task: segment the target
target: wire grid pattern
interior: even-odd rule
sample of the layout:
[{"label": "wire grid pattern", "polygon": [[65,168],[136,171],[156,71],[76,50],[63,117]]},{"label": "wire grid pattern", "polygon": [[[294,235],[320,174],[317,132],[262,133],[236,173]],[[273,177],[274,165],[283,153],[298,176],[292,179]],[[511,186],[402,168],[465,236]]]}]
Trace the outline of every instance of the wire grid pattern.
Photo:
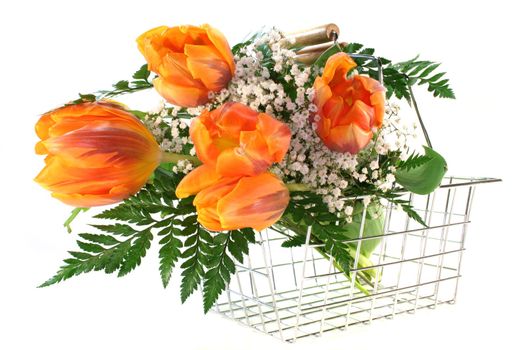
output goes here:
[{"label": "wire grid pattern", "polygon": [[[255,329],[289,342],[362,323],[369,323],[374,319],[390,318],[403,313],[413,313],[422,308],[433,308],[442,303],[453,304],[456,300],[465,240],[475,189],[477,184],[498,181],[491,179],[449,177],[445,179],[441,187],[429,195],[424,196],[405,194],[429,227],[424,227],[407,216],[402,210],[390,206],[385,209],[384,231],[363,238],[365,217],[363,216],[359,238],[347,241],[356,243],[357,253],[355,261],[359,259],[360,245],[367,239],[381,238],[380,243],[370,258],[374,265],[359,269],[356,262],[350,272],[350,278],[334,268],[333,259],[326,259],[316,251],[317,246],[309,243],[310,229],[304,246],[290,248],[280,247],[286,237],[272,230],[264,230],[258,237],[257,245],[252,247],[243,264],[237,264],[237,270],[227,289],[221,296],[214,309],[219,313]],[[375,269],[376,274],[380,276],[367,286],[368,295],[355,288],[356,274],[364,269]]]}]

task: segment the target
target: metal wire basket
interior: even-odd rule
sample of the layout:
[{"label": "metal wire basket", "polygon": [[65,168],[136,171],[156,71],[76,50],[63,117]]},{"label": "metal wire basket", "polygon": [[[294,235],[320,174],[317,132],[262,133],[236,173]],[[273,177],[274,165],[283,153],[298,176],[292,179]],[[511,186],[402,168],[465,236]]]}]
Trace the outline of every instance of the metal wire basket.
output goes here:
[{"label": "metal wire basket", "polygon": [[356,274],[364,268],[358,268],[357,263],[351,268],[350,278],[334,268],[333,261],[327,259],[318,253],[308,236],[303,246],[292,248],[284,248],[280,245],[287,238],[278,233],[270,230],[263,231],[258,237],[257,247],[252,247],[244,264],[239,265],[227,289],[216,304],[215,310],[222,315],[282,340],[292,342],[298,339],[338,329],[345,329],[352,325],[370,322],[375,319],[390,318],[403,313],[414,313],[417,309],[434,307],[444,303],[453,304],[456,300],[465,240],[475,189],[478,184],[500,181],[492,178],[468,178],[448,177],[436,191],[426,196],[405,194],[429,227],[424,227],[407,216],[405,212],[393,206],[386,207],[384,229],[376,235],[363,237],[363,224],[358,238],[350,241],[357,243],[357,254],[355,261],[359,260],[360,245],[367,239],[381,239],[381,243],[371,257],[373,265],[364,269],[376,269],[381,277],[369,286],[367,295],[355,287]]}]

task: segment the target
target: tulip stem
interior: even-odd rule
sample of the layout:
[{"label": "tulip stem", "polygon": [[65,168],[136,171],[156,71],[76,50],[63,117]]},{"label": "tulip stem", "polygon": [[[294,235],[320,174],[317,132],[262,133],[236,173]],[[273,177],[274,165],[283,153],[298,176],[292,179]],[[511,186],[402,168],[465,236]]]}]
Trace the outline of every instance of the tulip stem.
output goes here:
[{"label": "tulip stem", "polygon": [[194,165],[200,165],[201,161],[195,156],[186,155],[182,154],[164,152],[162,153],[161,162],[164,163],[176,163],[182,160],[186,160],[190,162]]},{"label": "tulip stem", "polygon": [[309,191],[311,190],[309,186],[305,184],[297,183],[287,183],[286,186],[290,192],[304,192]]}]

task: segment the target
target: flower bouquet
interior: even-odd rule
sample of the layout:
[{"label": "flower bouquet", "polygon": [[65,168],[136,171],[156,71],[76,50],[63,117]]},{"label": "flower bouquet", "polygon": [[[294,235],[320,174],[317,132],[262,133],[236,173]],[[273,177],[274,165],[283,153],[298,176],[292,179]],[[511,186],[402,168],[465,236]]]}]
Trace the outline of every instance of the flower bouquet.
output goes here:
[{"label": "flower bouquet", "polygon": [[[91,94],[80,94],[79,98],[42,115],[35,126],[39,139],[35,153],[46,156],[44,168],[35,180],[59,200],[75,208],[64,224],[68,229],[77,215],[93,207],[113,205],[93,214],[95,232],[78,234],[78,250],[72,251],[56,274],[40,286],[45,287],[89,271],[102,271],[124,276],[140,265],[154,239],[159,239],[160,276],[164,287],[168,285],[175,267],[179,265],[182,277],[180,292],[182,303],[202,285],[205,313],[211,308],[228,285],[233,274],[262,230],[271,229],[286,237],[282,247],[293,247],[309,242],[365,295],[381,275],[370,260],[382,237],[356,243],[355,239],[383,232],[386,205],[394,205],[423,226],[426,222],[402,195],[407,192],[426,195],[438,187],[447,169],[445,159],[432,149],[423,125],[410,124],[399,117],[399,100],[414,104],[411,86],[424,84],[435,97],[454,98],[454,94],[437,63],[416,58],[397,63],[372,56],[375,50],[356,43],[338,42],[339,28],[332,24],[296,33],[284,33],[275,28],[261,30],[231,48],[222,33],[209,25],[154,28],[137,37],[138,48],[147,62],[128,80],[119,81],[110,89]],[[154,88],[166,102],[151,111],[133,110],[114,100],[117,96]],[[421,130],[428,143],[424,147],[416,141]]]}]

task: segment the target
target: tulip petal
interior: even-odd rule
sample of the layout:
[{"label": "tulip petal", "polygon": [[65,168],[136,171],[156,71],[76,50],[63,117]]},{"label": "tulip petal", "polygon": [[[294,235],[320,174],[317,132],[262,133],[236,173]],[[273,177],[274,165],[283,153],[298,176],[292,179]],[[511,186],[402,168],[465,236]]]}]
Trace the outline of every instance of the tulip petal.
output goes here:
[{"label": "tulip petal", "polygon": [[57,199],[66,204],[69,205],[80,208],[109,205],[117,203],[128,197],[129,197],[130,193],[125,194],[125,193],[119,196],[115,196],[115,194],[99,195],[90,195],[74,194],[52,193],[52,197]]},{"label": "tulip petal", "polygon": [[139,50],[143,55],[146,59],[148,63],[148,69],[155,72],[158,72],[158,68],[162,61],[162,56],[165,50],[159,50],[164,42],[163,34],[167,31],[168,27],[166,26],[159,26],[148,31],[139,36],[136,40]]},{"label": "tulip petal", "polygon": [[287,206],[289,201],[289,194],[288,190],[281,180],[270,173],[264,173],[257,176],[241,178],[233,190],[219,200],[217,206],[217,212],[219,216],[222,228],[228,230],[238,229],[246,227],[251,227],[260,231],[270,226],[279,220]]},{"label": "tulip petal", "polygon": [[221,137],[225,137],[238,140],[242,131],[254,130],[257,126],[258,118],[258,113],[244,104],[232,102],[228,102],[212,112],[213,120],[217,127]]},{"label": "tulip petal", "polygon": [[333,95],[330,86],[325,83],[322,78],[323,77],[317,77],[314,83],[314,88],[316,92],[315,98],[315,102],[318,108],[318,110],[322,110],[325,104],[332,96]]},{"label": "tulip petal", "polygon": [[198,193],[204,189],[212,185],[218,181],[222,178],[215,170],[215,167],[207,164],[203,164],[193,170],[184,177],[178,185],[176,189],[176,196],[179,198],[185,198]]},{"label": "tulip petal", "polygon": [[219,216],[217,210],[217,205],[218,201],[230,192],[236,186],[238,178],[225,178],[210,186],[200,191],[195,197],[193,203],[196,207],[198,216],[197,220],[205,227],[210,230],[219,231],[225,230],[221,225]]},{"label": "tulip petal", "polygon": [[215,92],[219,91],[226,86],[233,76],[228,65],[219,54],[215,48],[207,46],[195,45],[188,45],[185,46],[184,52],[187,57],[187,66],[192,75],[196,79],[200,79],[206,87],[208,89]]},{"label": "tulip petal", "polygon": [[372,138],[373,134],[371,131],[366,131],[354,124],[344,125],[332,128],[330,131],[330,137],[325,141],[330,149],[340,152],[349,152],[352,154],[356,154],[368,144]]},{"label": "tulip petal", "polygon": [[207,88],[199,81],[194,79],[189,70],[187,66],[186,57],[183,53],[169,53],[164,56],[162,63],[159,67],[159,75],[164,79],[172,81],[175,81],[182,86],[193,87],[205,90]]},{"label": "tulip petal", "polygon": [[208,94],[206,90],[194,87],[188,87],[175,84],[158,76],[153,82],[154,86],[159,94],[169,102],[182,107],[195,107],[203,104],[208,101]]},{"label": "tulip petal", "polygon": [[233,76],[235,71],[235,67],[233,55],[227,40],[223,34],[214,28],[206,24],[202,26],[206,31],[210,40],[214,45],[215,47],[220,53],[222,57],[227,63],[230,69],[231,75]]},{"label": "tulip petal", "polygon": [[195,147],[196,153],[199,159],[204,163],[215,164],[217,158],[221,150],[215,145],[213,141],[212,136],[205,123],[207,123],[210,114],[208,111],[204,111],[199,117],[194,119],[191,124],[190,129],[190,135]]},{"label": "tulip petal", "polygon": [[[261,134],[264,139],[268,149],[268,151],[272,159],[271,163],[278,163],[283,159],[289,147],[291,139],[291,131],[287,125],[264,113],[260,113],[258,116],[257,129]],[[250,153],[248,146],[246,151]]]},{"label": "tulip petal", "polygon": [[343,98],[340,96],[334,96],[329,99],[323,107],[323,113],[324,117],[331,120],[331,125],[337,126],[343,110],[344,104]]},{"label": "tulip petal", "polygon": [[340,52],[330,56],[326,62],[325,67],[323,71],[322,78],[327,84],[336,84],[346,79],[346,76],[350,70],[356,67],[357,65],[350,56],[343,52]]},{"label": "tulip petal", "polygon": [[242,148],[237,147],[225,150],[220,153],[217,159],[216,168],[217,172],[223,176],[253,176],[265,171],[271,163],[258,159],[254,159],[248,156]]}]

